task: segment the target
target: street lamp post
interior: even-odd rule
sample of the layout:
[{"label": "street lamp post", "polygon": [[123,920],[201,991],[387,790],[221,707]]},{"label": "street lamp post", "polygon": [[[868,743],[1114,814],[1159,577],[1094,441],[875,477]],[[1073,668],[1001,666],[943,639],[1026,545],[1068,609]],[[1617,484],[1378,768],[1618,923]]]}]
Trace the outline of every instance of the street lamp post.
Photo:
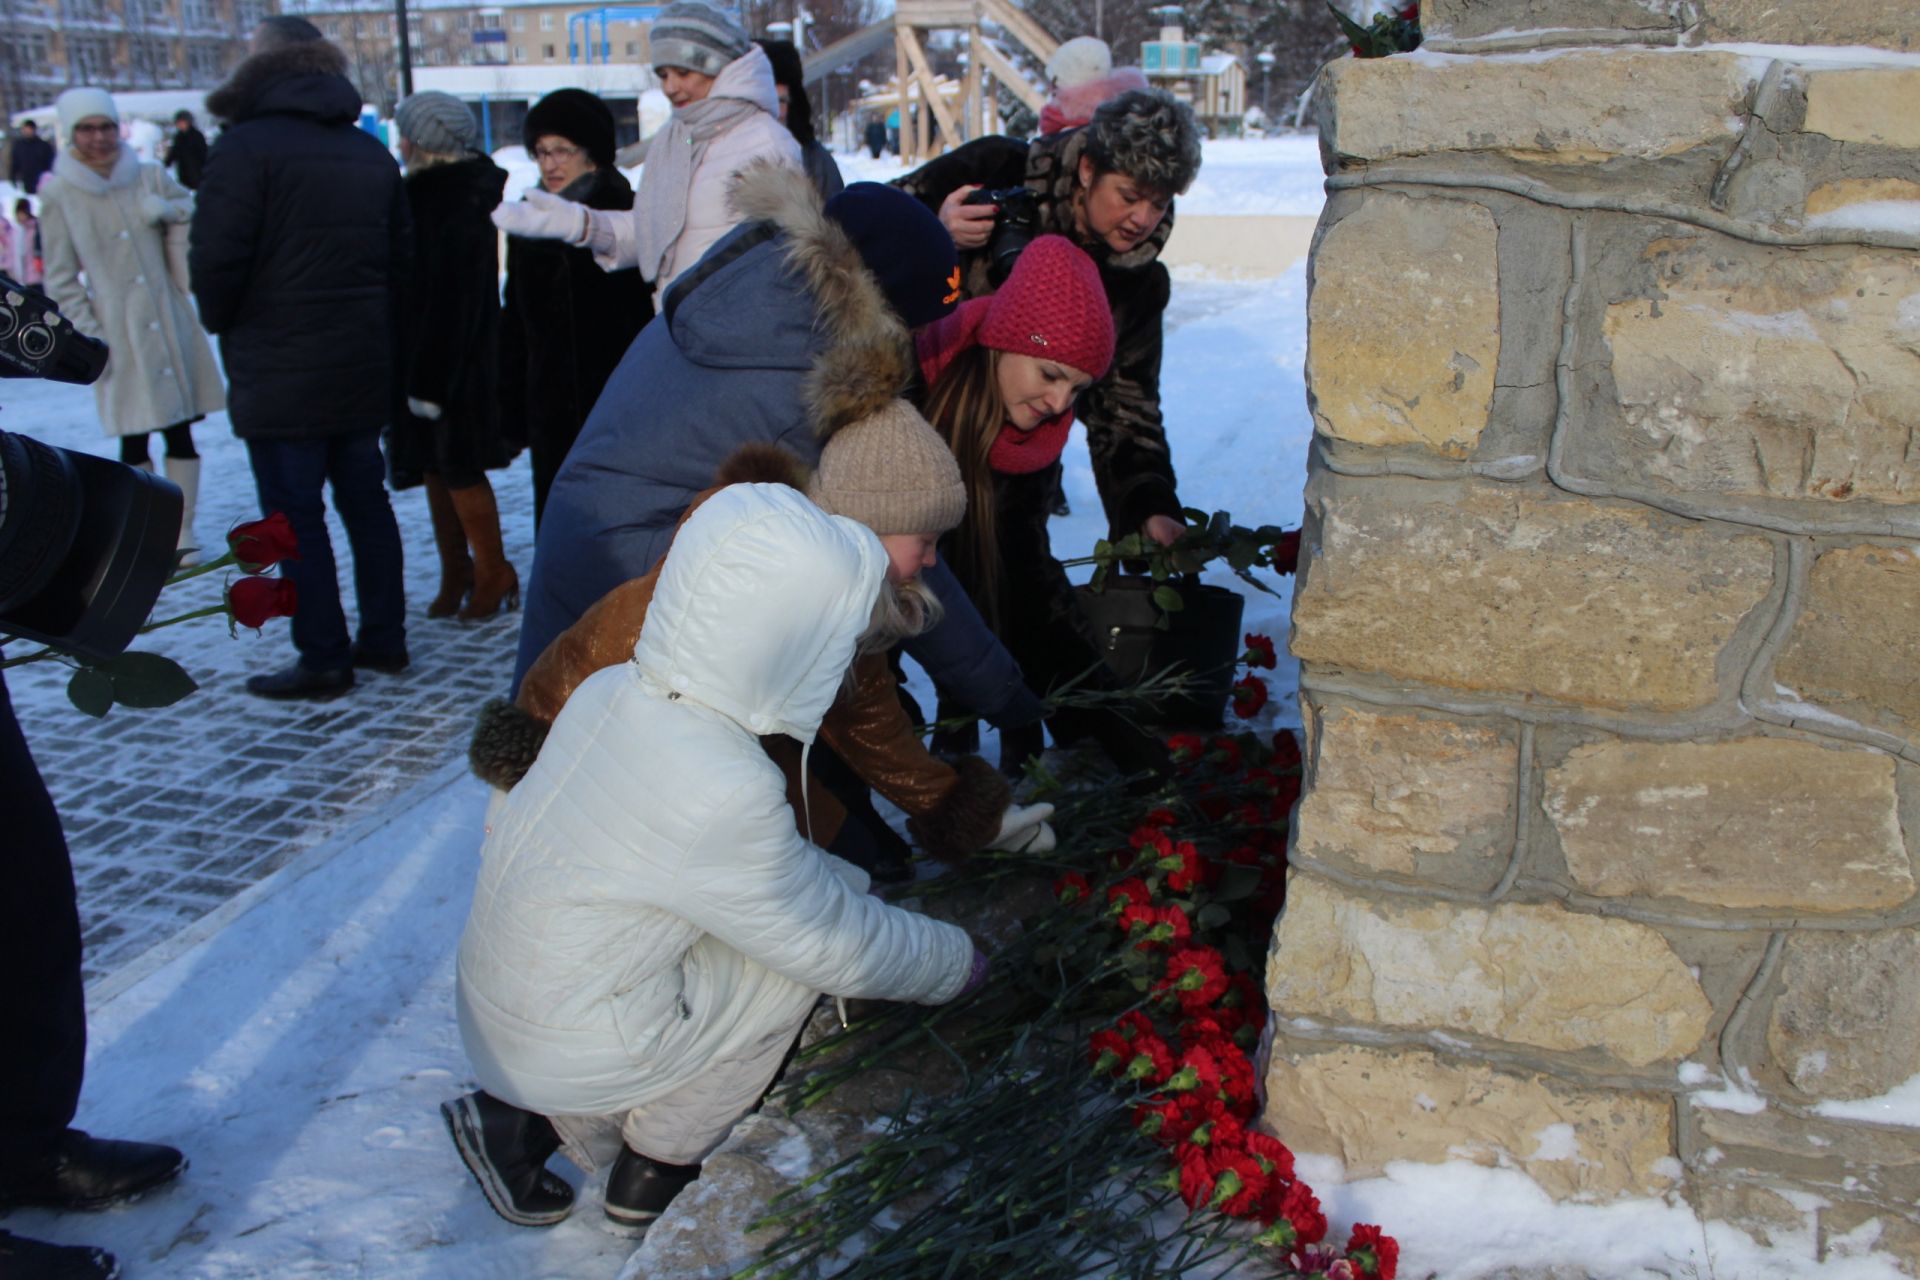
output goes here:
[{"label": "street lamp post", "polygon": [[1256,56],[1256,61],[1260,64],[1262,71],[1262,116],[1265,127],[1271,128],[1270,89],[1270,75],[1271,69],[1276,60],[1276,54],[1269,48],[1260,51]]}]

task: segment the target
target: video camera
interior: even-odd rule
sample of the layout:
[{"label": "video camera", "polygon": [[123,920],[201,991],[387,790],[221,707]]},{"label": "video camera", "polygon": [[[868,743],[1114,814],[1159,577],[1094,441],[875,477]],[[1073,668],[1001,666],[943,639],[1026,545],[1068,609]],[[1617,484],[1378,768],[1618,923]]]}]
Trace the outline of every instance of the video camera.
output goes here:
[{"label": "video camera", "polygon": [[[105,459],[50,446],[26,436],[0,431],[0,634],[34,641],[101,662],[120,654],[144,624],[161,589],[176,567],[183,503],[179,489],[154,474]],[[49,300],[0,274],[0,377],[45,379],[82,385],[98,380],[108,361],[107,345],[79,333]]]},{"label": "video camera", "polygon": [[1039,233],[1040,209],[1037,193],[1026,187],[1020,186],[994,190],[982,187],[964,197],[962,204],[997,206],[994,229],[988,242],[989,279],[996,288],[1006,279],[1018,257]]}]

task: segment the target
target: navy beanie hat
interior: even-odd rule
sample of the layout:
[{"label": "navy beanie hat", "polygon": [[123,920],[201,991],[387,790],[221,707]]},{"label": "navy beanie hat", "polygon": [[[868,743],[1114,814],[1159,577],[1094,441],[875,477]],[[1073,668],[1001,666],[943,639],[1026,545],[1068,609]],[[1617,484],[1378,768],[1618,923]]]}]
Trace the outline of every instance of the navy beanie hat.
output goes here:
[{"label": "navy beanie hat", "polygon": [[555,135],[565,138],[585,151],[598,167],[612,167],[615,162],[615,123],[610,108],[596,95],[577,88],[563,88],[547,94],[535,104],[526,117],[523,130],[524,145],[531,156],[539,137]]},{"label": "navy beanie hat", "polygon": [[863,182],[849,185],[825,204],[825,212],[846,232],[892,308],[908,328],[915,329],[948,315],[960,299],[960,273],[957,252],[948,231],[924,204],[899,189],[879,183]]}]

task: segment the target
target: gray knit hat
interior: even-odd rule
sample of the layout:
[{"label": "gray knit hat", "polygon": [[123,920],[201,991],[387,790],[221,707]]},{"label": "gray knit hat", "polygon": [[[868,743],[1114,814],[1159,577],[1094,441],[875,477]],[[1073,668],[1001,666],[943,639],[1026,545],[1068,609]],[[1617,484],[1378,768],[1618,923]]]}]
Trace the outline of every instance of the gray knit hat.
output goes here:
[{"label": "gray knit hat", "polygon": [[823,510],[859,521],[878,534],[942,534],[956,527],[966,515],[967,491],[960,470],[947,445],[912,405],[898,398],[872,414],[838,430],[826,443],[807,493]]},{"label": "gray knit hat", "polygon": [[421,150],[440,155],[455,155],[476,149],[478,134],[477,122],[469,106],[449,93],[436,90],[424,90],[405,98],[397,107],[395,119],[402,137]]},{"label": "gray knit hat", "polygon": [[660,11],[649,33],[651,64],[654,68],[677,67],[717,77],[725,66],[746,54],[750,47],[747,35],[727,12],[700,0],[678,0]]}]

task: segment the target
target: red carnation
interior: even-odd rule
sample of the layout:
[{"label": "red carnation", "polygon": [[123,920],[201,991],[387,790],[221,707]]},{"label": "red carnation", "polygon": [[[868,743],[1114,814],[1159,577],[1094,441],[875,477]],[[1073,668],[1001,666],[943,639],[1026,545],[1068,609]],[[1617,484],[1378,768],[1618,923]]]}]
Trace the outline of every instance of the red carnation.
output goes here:
[{"label": "red carnation", "polygon": [[1265,681],[1256,675],[1249,674],[1233,684],[1233,712],[1242,719],[1250,719],[1266,705],[1269,695]]},{"label": "red carnation", "polygon": [[1146,908],[1147,930],[1137,944],[1137,949],[1144,951],[1157,946],[1182,947],[1191,940],[1191,924],[1184,910],[1176,905]]},{"label": "red carnation", "polygon": [[1245,1218],[1258,1215],[1269,1194],[1270,1177],[1247,1151],[1235,1144],[1217,1140],[1208,1152],[1206,1159],[1209,1171],[1215,1176],[1219,1211],[1228,1216]]},{"label": "red carnation", "polygon": [[[1299,554],[1301,531],[1296,529],[1284,532],[1268,552],[1270,566],[1277,575],[1291,574],[1296,571]],[[1355,52],[1360,53],[1359,47],[1355,45]]]},{"label": "red carnation", "polygon": [[1186,732],[1172,734],[1166,742],[1174,764],[1184,764],[1198,759],[1205,753],[1206,747],[1204,739],[1198,734]]},{"label": "red carnation", "polygon": [[1246,652],[1240,657],[1240,662],[1250,668],[1274,669],[1277,664],[1274,643],[1270,637],[1264,635],[1249,633],[1244,636],[1244,641],[1247,647]]},{"label": "red carnation", "polygon": [[1264,994],[1258,984],[1246,973],[1237,972],[1230,976],[1228,990],[1224,993],[1220,1002],[1223,1007],[1234,1010],[1241,1021],[1258,1029],[1264,1026],[1266,1015],[1266,1006]]},{"label": "red carnation", "polygon": [[237,524],[228,533],[229,550],[247,573],[259,573],[284,560],[300,560],[297,539],[288,517],[284,513],[274,512],[258,520]]},{"label": "red carnation", "polygon": [[1239,743],[1232,738],[1223,735],[1212,738],[1210,757],[1228,771],[1238,770],[1242,764],[1242,755]]},{"label": "red carnation", "polygon": [[1064,905],[1082,901],[1090,897],[1091,889],[1090,883],[1084,874],[1075,872],[1064,874],[1053,883],[1053,890],[1058,901]]},{"label": "red carnation", "polygon": [[1164,807],[1151,810],[1141,819],[1144,826],[1170,828],[1176,824],[1176,816],[1172,810]]},{"label": "red carnation", "polygon": [[1384,1234],[1379,1226],[1368,1224],[1356,1224],[1352,1230],[1347,1249],[1349,1258],[1366,1274],[1379,1280],[1395,1280],[1399,1250],[1397,1242],[1393,1237]]},{"label": "red carnation", "polygon": [[1183,841],[1173,847],[1169,855],[1161,861],[1161,869],[1168,871],[1167,887],[1177,893],[1184,893],[1204,882],[1206,866],[1192,843]]},{"label": "red carnation", "polygon": [[1309,1246],[1324,1238],[1327,1222],[1317,1198],[1305,1183],[1294,1181],[1288,1184],[1279,1199],[1278,1214],[1289,1221],[1297,1234],[1296,1243]]},{"label": "red carnation", "polygon": [[1256,1130],[1246,1132],[1244,1144],[1248,1151],[1279,1179],[1292,1180],[1295,1168],[1293,1153],[1279,1140]]},{"label": "red carnation", "polygon": [[1179,1194],[1190,1210],[1196,1211],[1211,1202],[1215,1188],[1215,1180],[1203,1152],[1191,1148],[1189,1154],[1178,1162]]},{"label": "red carnation", "polygon": [[1129,837],[1129,845],[1138,853],[1143,854],[1150,858],[1157,858],[1169,855],[1172,851],[1172,842],[1166,831],[1156,827],[1143,825],[1135,828]]},{"label": "red carnation", "polygon": [[1145,883],[1137,877],[1130,877],[1110,887],[1107,894],[1110,913],[1117,914],[1116,908],[1122,910],[1129,905],[1145,906],[1151,903],[1151,895]]},{"label": "red carnation", "polygon": [[1145,1080],[1156,1085],[1165,1082],[1174,1071],[1174,1062],[1171,1048],[1158,1036],[1151,1033],[1144,1033],[1135,1037],[1131,1043],[1132,1054],[1128,1061],[1126,1075],[1131,1080]]},{"label": "red carnation", "polygon": [[1166,1082],[1166,1087],[1173,1091],[1194,1090],[1204,1097],[1215,1097],[1218,1093],[1221,1077],[1219,1063],[1210,1050],[1203,1046],[1187,1046],[1177,1060],[1177,1068]]},{"label": "red carnation", "polygon": [[297,607],[297,592],[293,582],[282,577],[242,577],[230,584],[227,593],[227,607],[238,624],[258,629],[275,617],[293,617]]},{"label": "red carnation", "polygon": [[1273,740],[1273,757],[1270,766],[1275,770],[1283,773],[1290,769],[1298,769],[1302,763],[1302,756],[1298,740],[1291,730],[1283,728],[1276,731]]},{"label": "red carnation", "polygon": [[1245,1052],[1228,1040],[1210,1048],[1219,1066],[1221,1076],[1220,1091],[1230,1110],[1236,1115],[1251,1117],[1256,1107],[1254,1068]]},{"label": "red carnation", "polygon": [[1141,1034],[1154,1034],[1153,1023],[1140,1010],[1133,1010],[1119,1017],[1117,1028],[1121,1034],[1130,1040]]},{"label": "red carnation", "polygon": [[1221,954],[1212,947],[1196,947],[1174,951],[1168,958],[1166,975],[1155,989],[1176,992],[1183,1009],[1191,1012],[1206,1009],[1227,990],[1228,980]]},{"label": "red carnation", "polygon": [[1134,1054],[1133,1048],[1127,1040],[1111,1029],[1094,1032],[1089,1041],[1088,1052],[1093,1071],[1097,1074],[1117,1073],[1121,1066],[1131,1061]]}]

